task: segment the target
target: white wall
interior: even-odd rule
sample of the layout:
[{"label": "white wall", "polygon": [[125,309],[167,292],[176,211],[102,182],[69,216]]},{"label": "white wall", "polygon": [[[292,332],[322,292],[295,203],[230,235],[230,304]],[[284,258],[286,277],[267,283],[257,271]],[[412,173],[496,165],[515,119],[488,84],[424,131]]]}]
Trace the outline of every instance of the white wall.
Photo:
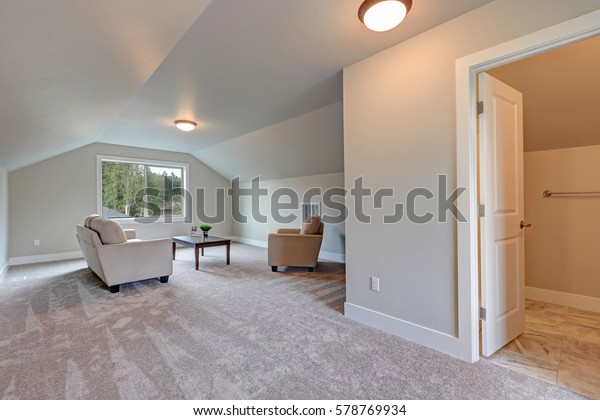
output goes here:
[{"label": "white wall", "polygon": [[527,221],[533,225],[526,232],[526,285],[530,287],[590,297],[600,298],[600,225],[600,197],[560,197],[544,198],[542,194],[544,190],[561,191],[600,191],[600,146],[582,147],[525,153],[525,212]]},{"label": "white wall", "polygon": [[[154,150],[95,143],[9,173],[9,187],[10,203],[9,207],[10,227],[9,254],[11,262],[24,261],[22,257],[43,256],[76,252],[80,250],[75,235],[75,226],[83,221],[86,216],[97,212],[96,163],[97,154],[185,163],[189,163],[189,180],[191,189],[202,187],[207,189],[208,214],[214,214],[213,208],[216,188],[229,188],[229,182],[189,154],[166,152]],[[180,222],[174,222],[170,224],[158,223],[147,225],[136,223],[123,224],[123,228],[135,228],[140,238],[169,237],[175,235],[188,234],[191,225]],[[231,219],[226,215],[226,222],[214,226],[213,233],[220,236],[229,236],[232,232]],[[41,246],[33,247],[33,239],[39,239]],[[194,223],[198,223],[195,213],[196,208],[194,203]],[[226,212],[230,211],[227,203]]]},{"label": "white wall", "polygon": [[0,167],[0,279],[1,281],[6,272],[8,267],[8,243],[9,237],[8,226],[8,212],[9,199],[8,174],[4,168]]},{"label": "white wall", "polygon": [[[455,63],[456,59],[600,8],[598,1],[520,0],[497,0],[347,68],[344,73],[345,188],[351,188],[357,177],[364,176],[364,185],[371,188],[394,188],[397,202],[403,202],[407,192],[414,187],[425,187],[436,191],[436,175],[447,173],[451,191],[455,187],[456,157]],[[373,211],[372,206],[366,209],[376,216],[371,224],[363,224],[351,216],[346,224],[347,290],[346,312],[351,317],[449,353],[456,354],[457,321],[458,315],[456,245],[456,225],[455,221],[417,225],[405,220],[393,225],[384,225],[381,211]],[[369,276],[381,278],[381,293],[369,291]],[[437,213],[435,203],[423,200],[419,210]],[[354,203],[350,198],[347,203],[352,216]],[[383,213],[390,213],[390,199]]]},{"label": "white wall", "polygon": [[[344,177],[342,172],[333,174],[318,175],[284,179],[261,181],[259,186],[268,190],[268,195],[260,198],[259,205],[260,213],[268,218],[265,223],[259,223],[249,216],[247,223],[234,223],[234,235],[248,243],[253,243],[260,246],[266,246],[268,234],[276,232],[280,228],[300,228],[302,222],[300,210],[280,211],[284,217],[291,213],[298,218],[295,222],[288,224],[277,223],[271,216],[271,200],[273,192],[281,188],[288,188],[294,191],[298,197],[300,205],[305,192],[312,188],[319,188],[323,193],[332,188],[344,188]],[[325,227],[321,253],[321,258],[343,261],[345,257],[345,223],[333,224],[328,223]],[[322,215],[337,216],[338,212],[333,209],[328,209],[323,204],[321,195],[310,199],[314,203],[321,203]],[[242,215],[252,215],[251,199],[247,197],[240,201]],[[244,183],[241,188],[250,188],[250,183]],[[336,197],[336,201],[344,202],[343,198]]]}]

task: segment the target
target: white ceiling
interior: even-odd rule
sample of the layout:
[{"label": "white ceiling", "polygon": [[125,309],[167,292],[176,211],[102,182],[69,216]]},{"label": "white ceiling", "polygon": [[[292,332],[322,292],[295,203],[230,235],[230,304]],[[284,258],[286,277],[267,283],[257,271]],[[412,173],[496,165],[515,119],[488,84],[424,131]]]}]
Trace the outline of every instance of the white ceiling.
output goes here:
[{"label": "white ceiling", "polygon": [[495,77],[522,92],[524,100],[524,151],[535,151],[587,146],[600,144],[600,37],[596,37],[496,68],[487,72]]},{"label": "white ceiling", "polygon": [[[371,33],[357,20],[357,11],[362,0],[116,0],[91,1],[71,0],[1,0],[0,5],[0,92],[0,165],[10,171],[96,141],[140,147],[192,153],[202,160],[201,150],[338,102],[342,99],[341,71],[344,67],[482,5],[491,0],[417,0],[405,22],[389,33]],[[200,124],[194,132],[182,133],[173,128],[174,119],[192,119]],[[231,149],[229,165],[265,155],[258,149],[254,157]],[[332,155],[324,158],[342,161],[341,145],[328,148]],[[284,167],[271,177],[289,176]],[[306,144],[291,144],[287,147],[306,147]],[[310,168],[322,173],[322,168]]]}]

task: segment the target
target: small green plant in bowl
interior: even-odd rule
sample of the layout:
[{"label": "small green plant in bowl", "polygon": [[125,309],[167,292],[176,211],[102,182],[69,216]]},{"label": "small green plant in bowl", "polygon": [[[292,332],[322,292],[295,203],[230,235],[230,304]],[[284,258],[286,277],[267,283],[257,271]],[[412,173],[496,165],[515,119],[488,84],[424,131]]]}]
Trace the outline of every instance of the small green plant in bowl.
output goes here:
[{"label": "small green plant in bowl", "polygon": [[199,224],[199,229],[203,232],[203,236],[206,237],[208,236],[208,231],[212,229],[212,225],[208,224],[201,224],[200,226]]}]

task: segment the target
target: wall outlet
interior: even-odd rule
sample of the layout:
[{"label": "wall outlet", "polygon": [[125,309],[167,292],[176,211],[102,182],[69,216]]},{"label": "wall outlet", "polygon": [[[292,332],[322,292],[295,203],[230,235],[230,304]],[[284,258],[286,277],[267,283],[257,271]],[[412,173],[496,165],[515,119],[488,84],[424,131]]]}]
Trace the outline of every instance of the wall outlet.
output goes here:
[{"label": "wall outlet", "polygon": [[379,285],[380,279],[375,277],[372,277],[370,278],[371,282],[371,290],[374,291],[379,292]]},{"label": "wall outlet", "polygon": [[34,239],[33,243],[35,247],[41,246],[40,245],[40,240],[38,239]]}]

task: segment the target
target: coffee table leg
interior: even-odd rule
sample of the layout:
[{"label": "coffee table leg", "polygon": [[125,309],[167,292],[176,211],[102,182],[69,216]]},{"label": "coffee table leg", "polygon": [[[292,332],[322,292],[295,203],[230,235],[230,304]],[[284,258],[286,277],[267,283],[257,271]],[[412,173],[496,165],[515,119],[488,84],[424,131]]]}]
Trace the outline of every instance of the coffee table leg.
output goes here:
[{"label": "coffee table leg", "polygon": [[204,256],[204,248],[201,248],[201,255]]},{"label": "coffee table leg", "polygon": [[174,241],[172,244],[173,260],[175,260],[176,250],[176,244]]},{"label": "coffee table leg", "polygon": [[228,243],[227,246],[227,265],[230,265],[230,243]]},{"label": "coffee table leg", "polygon": [[198,270],[199,270],[199,248],[197,245],[195,248],[195,269]]}]

